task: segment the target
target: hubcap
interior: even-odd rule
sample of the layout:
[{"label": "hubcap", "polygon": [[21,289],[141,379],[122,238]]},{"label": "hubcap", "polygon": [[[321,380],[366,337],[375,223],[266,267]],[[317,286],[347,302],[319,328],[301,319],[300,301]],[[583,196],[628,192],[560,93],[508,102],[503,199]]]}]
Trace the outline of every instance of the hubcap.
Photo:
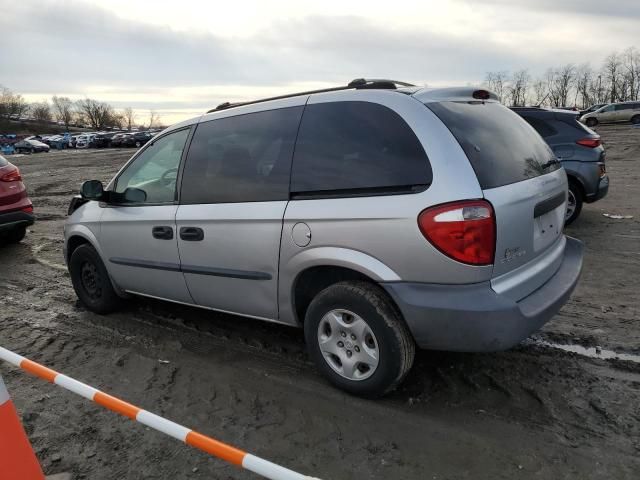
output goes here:
[{"label": "hubcap", "polygon": [[102,289],[99,274],[95,265],[91,263],[86,262],[82,265],[81,272],[82,286],[91,299],[97,299],[101,297]]},{"label": "hubcap", "polygon": [[565,217],[565,220],[567,220],[572,216],[575,211],[576,207],[576,199],[574,193],[570,190],[568,190],[568,198],[567,209]]},{"label": "hubcap", "polygon": [[379,347],[376,337],[367,323],[359,316],[347,310],[337,309],[326,313],[319,323],[317,335],[319,346],[325,360],[332,369],[341,376],[350,380],[360,381],[369,378],[376,371],[379,361]]}]

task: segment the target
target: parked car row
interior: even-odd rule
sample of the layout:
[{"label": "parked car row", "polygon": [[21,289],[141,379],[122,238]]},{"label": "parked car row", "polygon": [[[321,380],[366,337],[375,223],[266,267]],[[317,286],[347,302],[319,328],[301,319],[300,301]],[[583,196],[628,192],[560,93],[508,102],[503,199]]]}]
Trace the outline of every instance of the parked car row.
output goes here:
[{"label": "parked car row", "polygon": [[17,153],[33,153],[46,152],[53,148],[94,148],[123,147],[132,147],[139,148],[145,144],[158,132],[156,131],[139,131],[135,132],[91,132],[75,134],[38,135],[28,137],[21,141],[12,145]]}]

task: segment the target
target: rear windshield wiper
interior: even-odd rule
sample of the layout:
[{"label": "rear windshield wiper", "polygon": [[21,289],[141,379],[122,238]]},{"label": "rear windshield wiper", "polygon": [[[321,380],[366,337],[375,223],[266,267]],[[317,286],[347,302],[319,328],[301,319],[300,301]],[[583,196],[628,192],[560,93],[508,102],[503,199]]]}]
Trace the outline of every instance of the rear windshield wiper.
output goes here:
[{"label": "rear windshield wiper", "polygon": [[560,161],[556,159],[553,159],[541,165],[541,169],[544,170],[556,164],[560,164]]}]

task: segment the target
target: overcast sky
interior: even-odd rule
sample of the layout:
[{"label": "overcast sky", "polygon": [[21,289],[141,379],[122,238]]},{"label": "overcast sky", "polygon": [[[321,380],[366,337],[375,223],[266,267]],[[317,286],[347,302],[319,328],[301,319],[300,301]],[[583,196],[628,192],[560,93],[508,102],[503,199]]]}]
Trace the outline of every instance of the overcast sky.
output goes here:
[{"label": "overcast sky", "polygon": [[160,113],[165,124],[197,114],[220,103],[279,94],[312,87],[343,84],[356,77],[391,78],[432,86],[480,83],[488,71],[528,68],[533,75],[541,73],[548,67],[570,62],[599,64],[608,53],[634,45],[640,48],[640,0],[484,0],[382,1],[224,0],[137,1],[133,0],[0,0],[0,83],[34,101],[56,94],[76,98],[91,97],[112,103],[117,108],[132,106],[143,116],[152,108]]}]

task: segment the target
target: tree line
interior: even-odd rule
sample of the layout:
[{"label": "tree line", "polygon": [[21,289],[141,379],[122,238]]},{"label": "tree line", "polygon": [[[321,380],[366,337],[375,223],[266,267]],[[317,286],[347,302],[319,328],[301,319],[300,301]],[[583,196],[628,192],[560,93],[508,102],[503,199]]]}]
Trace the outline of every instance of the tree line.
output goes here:
[{"label": "tree line", "polygon": [[542,76],[533,78],[525,68],[514,72],[500,71],[487,73],[483,86],[496,93],[505,105],[516,106],[534,105],[560,107],[564,106],[585,108],[594,104],[634,101],[640,99],[640,51],[635,47],[631,47],[621,52],[614,52],[607,56],[599,67],[593,68],[589,63],[577,64],[570,63],[562,66],[547,69]]},{"label": "tree line", "polygon": [[40,122],[49,122],[56,121],[64,125],[67,129],[71,126],[87,126],[96,130],[102,130],[106,128],[114,128],[131,130],[135,127],[140,126],[147,128],[155,128],[160,126],[160,117],[155,111],[151,110],[148,119],[141,125],[136,124],[136,115],[131,106],[117,111],[110,104],[93,99],[87,98],[75,101],[63,96],[54,96],[48,101],[30,103],[25,100],[22,95],[15,93],[7,88],[0,86],[0,118],[27,118]]}]

